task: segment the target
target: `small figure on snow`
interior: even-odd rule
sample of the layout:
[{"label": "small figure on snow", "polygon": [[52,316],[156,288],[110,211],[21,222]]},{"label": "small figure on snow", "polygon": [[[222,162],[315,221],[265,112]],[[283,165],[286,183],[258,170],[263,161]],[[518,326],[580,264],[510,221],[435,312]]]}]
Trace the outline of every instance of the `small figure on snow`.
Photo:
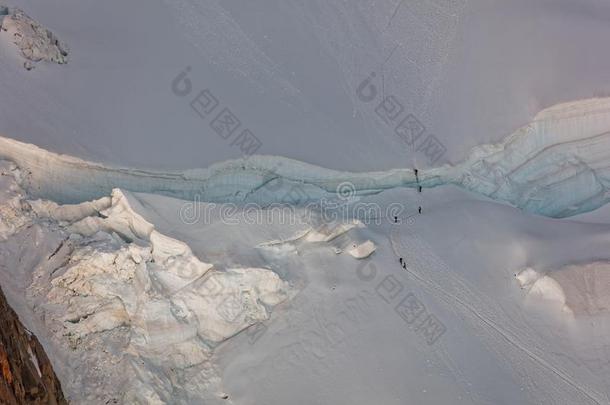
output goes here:
[{"label": "small figure on snow", "polygon": [[422,212],[422,208],[420,205],[418,208],[418,213],[421,214]]}]

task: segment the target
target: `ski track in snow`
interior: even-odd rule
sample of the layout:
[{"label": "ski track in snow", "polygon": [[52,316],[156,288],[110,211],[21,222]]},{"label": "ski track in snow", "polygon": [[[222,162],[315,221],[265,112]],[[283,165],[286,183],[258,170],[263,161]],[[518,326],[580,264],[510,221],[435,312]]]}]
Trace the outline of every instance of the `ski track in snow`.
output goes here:
[{"label": "ski track in snow", "polygon": [[[186,200],[268,204],[287,201],[282,199],[296,186],[305,198],[301,203],[335,197],[338,189],[346,182],[351,184],[355,195],[371,195],[398,187],[431,187],[455,185],[538,214],[554,217],[564,217],[598,208],[610,199],[610,131],[610,99],[594,99],[559,105],[542,111],[531,124],[520,129],[500,144],[476,146],[468,159],[457,165],[420,170],[417,176],[412,168],[363,173],[344,172],[326,169],[294,160],[270,156],[253,156],[247,159],[222,162],[205,169],[170,172],[114,168],[43,150],[35,146],[0,137],[0,157],[13,161],[22,171],[19,181],[30,196],[64,202],[80,202],[108,195],[113,188],[122,188],[134,192],[156,193]],[[389,236],[394,255],[406,258],[409,274],[427,291],[479,331],[489,350],[511,367],[514,376],[524,387],[534,381],[547,387],[544,391],[551,399],[542,397],[533,385],[527,392],[539,403],[607,403],[602,377],[587,372],[588,385],[576,379],[574,365],[549,358],[552,347],[541,340],[524,318],[514,319],[501,305],[460,278],[416,235],[398,230]],[[463,379],[447,357],[451,350],[444,350],[441,356],[458,381]]]},{"label": "ski track in snow", "polygon": [[[483,330],[488,342],[487,347],[505,359],[507,364],[511,364],[516,377],[527,385],[528,376],[522,374],[531,368],[520,366],[525,362],[531,362],[543,372],[552,374],[545,378],[547,384],[551,385],[550,389],[544,390],[544,395],[535,399],[539,403],[583,403],[600,404],[607,403],[608,397],[589,386],[574,380],[569,371],[548,361],[544,353],[548,353],[538,340],[523,329],[511,330],[510,325],[514,325],[514,320],[510,319],[498,305],[481,293],[470,287],[466,281],[459,278],[449,268],[420,237],[411,232],[403,231],[396,227],[390,234],[390,243],[396,258],[402,257],[407,264],[407,273],[435,297],[446,304],[449,309],[468,319],[473,327]],[[572,394],[565,390],[566,386],[572,387]],[[537,375],[535,380],[540,381],[541,375]],[[554,395],[551,400],[546,396],[547,395]],[[506,347],[505,351],[498,348],[502,346]],[[446,358],[445,363],[451,363]],[[501,345],[502,340],[506,343]],[[557,379],[561,380],[558,384]]]}]

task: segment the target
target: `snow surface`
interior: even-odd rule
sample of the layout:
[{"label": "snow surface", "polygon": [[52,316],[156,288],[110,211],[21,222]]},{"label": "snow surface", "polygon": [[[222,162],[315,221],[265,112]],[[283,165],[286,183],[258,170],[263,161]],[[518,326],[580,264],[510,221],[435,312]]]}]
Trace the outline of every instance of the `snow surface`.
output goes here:
[{"label": "snow surface", "polygon": [[[608,158],[610,59],[605,51],[609,28],[610,5],[604,0],[345,1],[331,0],[257,2],[201,0],[39,2],[18,0],[9,5],[18,7],[70,45],[69,64],[41,63],[28,72],[12,41],[0,41],[0,156],[13,162],[0,162],[0,283],[23,322],[41,339],[72,402],[290,404],[610,404],[608,281]],[[393,216],[328,223],[303,206],[307,201],[340,200],[345,190],[350,203],[402,208]],[[211,123],[221,108],[229,108],[241,123],[233,134],[216,134]],[[394,129],[409,113],[424,129],[417,142]],[[252,221],[250,216],[268,218],[276,201],[289,205],[293,221]],[[225,295],[208,294],[215,280],[227,284],[232,306],[216,305]],[[261,142],[253,157],[239,140],[246,128]],[[207,115],[198,110],[201,93],[217,98],[218,108]],[[383,98],[401,111],[391,118],[380,109]],[[422,142],[436,140],[439,154],[428,156]]]},{"label": "snow surface", "polygon": [[610,309],[610,304],[608,290],[610,279],[609,264],[605,261],[592,261],[590,262],[566,265],[558,269],[551,269],[547,275],[540,276],[532,269],[527,269],[517,275],[522,287],[527,287],[531,295],[537,295],[545,299],[557,302],[558,309],[577,315],[589,315],[606,314]]},{"label": "snow surface", "polygon": [[[422,152],[404,142],[375,111],[383,96],[393,95],[405,107],[401,119],[411,112],[448,150],[441,160],[456,162],[464,159],[474,145],[497,142],[532,119],[537,112],[556,103],[610,94],[610,57],[603,52],[610,29],[607,23],[610,6],[605,0],[513,0],[398,1],[334,0],[253,2],[206,0],[67,1],[13,0],[8,4],[22,9],[57,35],[70,49],[70,63],[63,65],[46,64],[28,72],[0,46],[0,93],[12,95],[0,100],[0,133],[60,153],[122,167],[142,167],[160,170],[206,167],[219,161],[241,157],[243,152],[229,139],[220,138],[209,126],[213,116],[202,120],[189,104],[202,89],[209,88],[222,107],[228,107],[262,142],[259,154],[283,156],[339,170],[360,171],[383,170],[394,167],[433,166]],[[171,90],[172,81],[189,65],[192,93],[178,98]],[[359,98],[356,89],[374,71],[377,97],[368,103]]]},{"label": "snow surface", "polygon": [[358,245],[354,244],[352,246],[348,251],[349,254],[358,259],[363,259],[369,257],[376,249],[375,244],[371,241],[367,241],[363,243]]},{"label": "snow surface", "polygon": [[[138,212],[145,212],[146,195],[137,196],[115,189],[110,197],[74,205],[61,205],[45,200],[26,201],[26,196],[16,183],[21,171],[13,164],[2,161],[1,165],[4,195],[0,204],[3,214],[2,236],[7,242],[2,252],[6,263],[21,261],[24,257],[11,249],[10,243],[20,243],[23,254],[39,249],[39,239],[51,240],[57,247],[35,264],[23,263],[20,276],[29,279],[25,295],[17,299],[18,307],[26,307],[35,320],[34,327],[51,347],[66,394],[74,402],[118,400],[122,403],[187,403],[223,400],[218,373],[212,359],[214,349],[229,338],[269,318],[271,309],[295,294],[296,288],[269,269],[219,261],[215,264],[201,262],[186,243],[161,233]],[[329,242],[355,228],[357,223],[317,229],[305,228],[302,239],[305,244]],[[298,243],[301,238],[284,241],[280,238],[276,243]],[[30,229],[35,229],[39,237],[31,238]],[[364,245],[372,250],[370,241]]]},{"label": "snow surface", "polygon": [[[18,187],[19,169],[8,163],[3,166],[3,179],[14,193],[5,202],[28,220],[21,226],[16,214],[0,250],[5,265],[0,272],[3,284],[12,286],[10,300],[50,352],[66,391],[75,401],[117,399],[132,402],[188,403],[226,401],[238,404],[279,403],[497,403],[605,403],[608,399],[607,381],[610,370],[598,354],[607,350],[606,335],[610,329],[608,311],[574,310],[574,317],[562,316],[555,303],[532,305],[531,291],[519,289],[512,275],[529,266],[534,274],[551,274],[568,262],[592,263],[604,256],[610,239],[607,226],[530,217],[514,209],[474,198],[454,188],[440,187],[421,194],[411,190],[391,190],[363,201],[385,205],[401,199],[407,208],[397,222],[349,223],[323,227],[305,222],[268,222],[230,221],[212,209],[209,217],[185,223],[181,214],[186,202],[157,195],[114,191],[110,199],[63,207],[43,200],[15,205],[14,196],[25,197]],[[236,285],[260,291],[261,304],[252,306],[247,298],[242,302],[249,316],[234,325],[208,311],[197,296],[209,290],[196,283],[184,284],[204,272],[242,281]],[[404,320],[396,307],[409,296],[442,322],[445,331],[430,346],[423,330]],[[367,241],[376,243],[375,254],[357,262],[346,251]],[[274,307],[278,282],[286,299],[269,314],[263,301]],[[141,289],[137,269],[145,269],[150,289]],[[566,292],[566,305],[588,300]],[[257,281],[241,277],[258,275],[257,268],[269,275]],[[599,303],[607,301],[607,288],[594,295]],[[412,218],[416,205],[425,203],[425,212]],[[138,293],[150,298],[143,307],[138,306]],[[188,202],[205,211],[206,202]],[[580,278],[577,267],[571,280]],[[43,218],[57,214],[61,220]],[[207,322],[194,321],[204,315]],[[173,300],[172,291],[181,291]]]},{"label": "snow surface", "polygon": [[517,275],[517,276],[522,288],[527,287],[529,296],[528,297],[540,298],[556,305],[558,309],[571,315],[573,314],[573,310],[566,303],[566,295],[562,287],[552,276],[544,275],[539,275],[533,270],[528,268]]}]

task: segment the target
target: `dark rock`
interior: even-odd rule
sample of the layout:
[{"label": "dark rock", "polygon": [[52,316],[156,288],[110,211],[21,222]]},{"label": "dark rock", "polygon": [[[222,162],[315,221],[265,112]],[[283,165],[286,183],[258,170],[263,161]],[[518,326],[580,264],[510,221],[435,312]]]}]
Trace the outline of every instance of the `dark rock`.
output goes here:
[{"label": "dark rock", "polygon": [[62,392],[60,384],[44,351],[37,338],[30,333],[21,323],[17,315],[9,306],[3,293],[0,288],[0,404],[67,404]]}]

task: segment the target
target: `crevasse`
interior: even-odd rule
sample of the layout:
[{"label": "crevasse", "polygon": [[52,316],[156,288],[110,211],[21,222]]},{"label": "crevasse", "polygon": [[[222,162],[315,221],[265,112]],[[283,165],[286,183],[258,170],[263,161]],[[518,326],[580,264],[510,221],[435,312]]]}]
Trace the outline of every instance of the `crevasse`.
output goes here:
[{"label": "crevasse", "polygon": [[433,187],[451,184],[517,207],[529,212],[552,217],[565,217],[593,210],[609,201],[610,167],[610,98],[599,98],[560,104],[542,111],[527,125],[519,129],[499,144],[475,146],[466,160],[454,166],[446,165],[440,167],[420,170],[417,179],[412,168],[357,173],[332,170],[281,157],[259,156],[221,162],[204,169],[167,172],[110,167],[46,151],[35,146],[0,137],[0,157],[11,160],[26,171],[21,183],[33,197],[47,198],[62,203],[82,202],[107,195],[116,187],[136,192],[155,193],[183,199],[214,202],[253,203],[263,204],[280,203],[301,204],[335,196],[338,189],[348,184],[349,192],[355,195],[369,195],[399,187]]}]

